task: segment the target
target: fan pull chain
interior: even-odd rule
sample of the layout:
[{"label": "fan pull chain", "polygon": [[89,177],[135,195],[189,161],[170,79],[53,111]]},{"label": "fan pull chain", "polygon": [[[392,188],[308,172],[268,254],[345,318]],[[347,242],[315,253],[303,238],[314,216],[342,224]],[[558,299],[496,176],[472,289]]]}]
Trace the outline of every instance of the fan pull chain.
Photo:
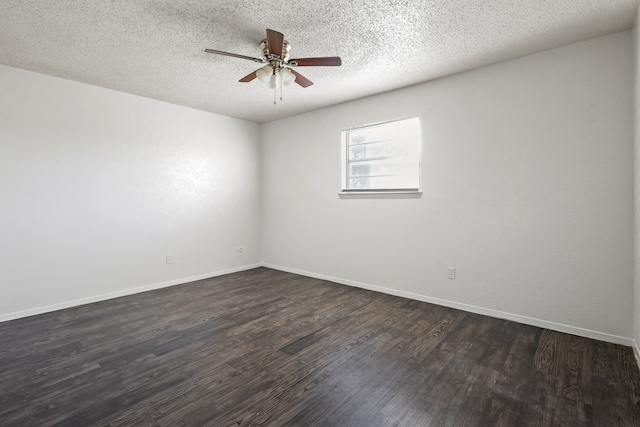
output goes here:
[{"label": "fan pull chain", "polygon": [[274,70],[275,74],[274,97],[274,105],[278,104],[277,103],[277,94],[278,86],[280,89],[280,101],[284,100],[283,99],[283,87],[282,80],[278,72]]}]

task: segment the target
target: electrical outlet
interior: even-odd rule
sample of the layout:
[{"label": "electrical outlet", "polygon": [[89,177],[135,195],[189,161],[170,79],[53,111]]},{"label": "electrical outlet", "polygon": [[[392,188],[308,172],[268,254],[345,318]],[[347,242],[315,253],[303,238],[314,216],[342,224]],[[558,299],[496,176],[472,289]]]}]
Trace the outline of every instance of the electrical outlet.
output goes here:
[{"label": "electrical outlet", "polygon": [[172,256],[171,254],[167,254],[166,257],[166,264],[171,264],[172,262]]},{"label": "electrical outlet", "polygon": [[449,267],[448,270],[448,279],[452,279],[455,280],[456,273],[456,269],[453,267]]}]

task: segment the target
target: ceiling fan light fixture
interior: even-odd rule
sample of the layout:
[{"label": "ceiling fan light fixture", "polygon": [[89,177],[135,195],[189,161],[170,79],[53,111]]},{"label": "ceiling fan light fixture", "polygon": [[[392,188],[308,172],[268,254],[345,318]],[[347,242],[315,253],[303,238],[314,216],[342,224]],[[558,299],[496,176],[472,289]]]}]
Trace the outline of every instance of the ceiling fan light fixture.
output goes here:
[{"label": "ceiling fan light fixture", "polygon": [[268,81],[268,87],[271,88],[276,88],[277,84],[277,76],[274,72],[274,75],[273,73]]},{"label": "ceiling fan light fixture", "polygon": [[291,46],[288,41],[284,40],[284,34],[267,28],[266,32],[267,38],[260,43],[263,58],[258,58],[206,48],[204,52],[249,60],[265,65],[240,79],[239,82],[246,83],[257,79],[267,84],[269,88],[274,89],[274,104],[276,100],[277,87],[280,87],[280,97],[282,101],[282,88],[294,82],[303,88],[310,87],[314,83],[296,71],[292,71],[291,67],[320,66],[338,66],[342,64],[340,57],[319,57],[290,59],[289,55]]},{"label": "ceiling fan light fixture", "polygon": [[282,82],[283,85],[287,86],[294,82],[296,77],[295,76],[288,68],[284,68],[280,70],[280,75]]},{"label": "ceiling fan light fixture", "polygon": [[274,78],[273,69],[270,65],[266,65],[256,71],[256,75],[259,80],[265,83],[269,83],[273,76]]}]

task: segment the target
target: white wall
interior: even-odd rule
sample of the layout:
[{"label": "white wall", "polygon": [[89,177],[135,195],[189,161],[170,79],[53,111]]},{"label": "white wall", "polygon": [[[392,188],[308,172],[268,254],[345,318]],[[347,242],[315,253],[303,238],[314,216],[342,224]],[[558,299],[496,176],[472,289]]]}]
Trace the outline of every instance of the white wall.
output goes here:
[{"label": "white wall", "polygon": [[[633,213],[632,39],[630,30],[422,84],[263,125],[263,261],[269,266],[361,286],[601,339],[630,344],[633,336]],[[421,117],[424,137],[422,198],[340,198],[340,131],[357,125],[413,116]],[[447,280],[447,267],[457,267],[457,280]]]},{"label": "white wall", "polygon": [[[254,266],[260,263],[259,143],[260,127],[256,124],[12,68],[0,66],[0,321],[94,300]],[[173,264],[165,264],[165,254],[173,254]],[[241,244],[245,252],[237,252]]]},{"label": "white wall", "polygon": [[633,37],[634,82],[634,107],[633,111],[634,131],[634,221],[634,327],[635,352],[640,364],[640,350],[638,345],[640,344],[640,30],[637,28],[640,23],[640,8],[636,16],[636,22],[632,33]]}]

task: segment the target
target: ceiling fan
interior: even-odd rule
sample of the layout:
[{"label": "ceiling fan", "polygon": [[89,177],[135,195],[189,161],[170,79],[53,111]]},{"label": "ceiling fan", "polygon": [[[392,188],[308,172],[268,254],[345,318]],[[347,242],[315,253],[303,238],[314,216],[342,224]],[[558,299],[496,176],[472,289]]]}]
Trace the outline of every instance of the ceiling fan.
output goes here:
[{"label": "ceiling fan", "polygon": [[[261,81],[269,84],[270,87],[276,89],[279,85],[281,89],[281,95],[280,99],[282,100],[282,85],[288,85],[294,82],[304,88],[310,86],[314,83],[293,69],[304,66],[341,66],[341,61],[340,57],[328,57],[302,58],[290,59],[289,53],[291,48],[290,43],[284,39],[284,34],[267,28],[266,32],[267,38],[261,41],[260,46],[262,50],[262,58],[258,58],[211,49],[205,49],[204,52],[250,60],[257,63],[266,64],[266,65],[240,79],[239,82],[249,82],[257,78]],[[275,90],[274,92],[274,104],[275,102]]]}]

